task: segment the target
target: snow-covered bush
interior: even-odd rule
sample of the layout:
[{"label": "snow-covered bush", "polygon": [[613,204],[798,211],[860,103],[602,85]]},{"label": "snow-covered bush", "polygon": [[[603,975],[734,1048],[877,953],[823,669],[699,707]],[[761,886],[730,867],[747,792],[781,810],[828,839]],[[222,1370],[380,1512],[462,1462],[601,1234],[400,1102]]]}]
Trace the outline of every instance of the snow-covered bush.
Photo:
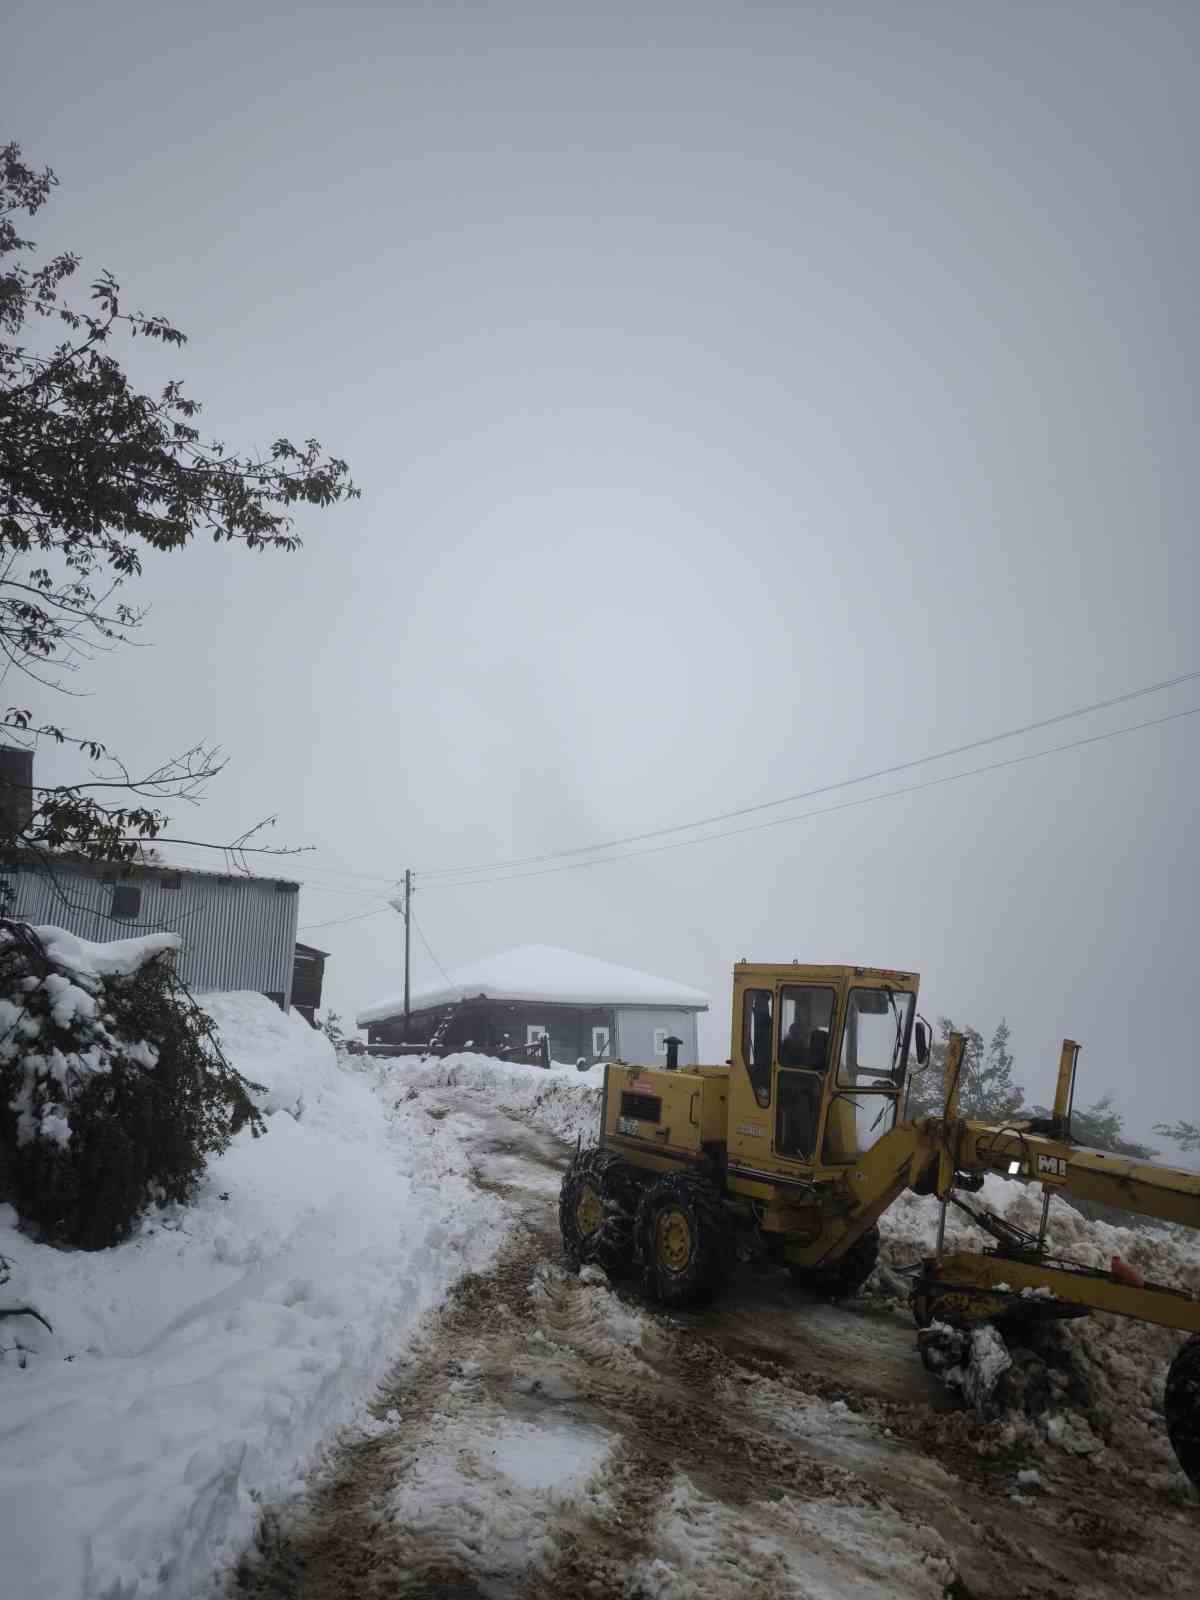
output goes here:
[{"label": "snow-covered bush", "polygon": [[157,935],[93,945],[60,930],[4,920],[0,922],[0,1197],[52,1241],[85,1249],[105,1248],[122,1239],[148,1201],[179,1202],[188,1199],[209,1155],[222,1151],[242,1124],[262,1125],[247,1082],[224,1060],[212,1020],[197,1007],[173,970],[170,953],[179,945],[175,935]]}]

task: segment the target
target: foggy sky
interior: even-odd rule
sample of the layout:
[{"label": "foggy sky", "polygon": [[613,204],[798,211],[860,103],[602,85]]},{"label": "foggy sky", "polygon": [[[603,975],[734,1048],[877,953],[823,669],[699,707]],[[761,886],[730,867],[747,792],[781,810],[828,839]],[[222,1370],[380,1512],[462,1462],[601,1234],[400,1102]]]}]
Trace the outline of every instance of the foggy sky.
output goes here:
[{"label": "foggy sky", "polygon": [[[242,448],[313,434],[351,463],[364,499],[302,520],[303,553],[259,556],[208,546],[147,561],[145,648],[101,659],[87,677],[92,699],[63,708],[7,685],[11,698],[95,734],[144,766],[202,736],[222,742],[231,762],[199,810],[177,812],[175,832],[218,841],[277,811],[276,840],[319,847],[301,859],[303,937],[332,952],[326,1000],[345,1014],[400,987],[401,922],[382,906],[396,875],[584,845],[832,782],[1193,669],[1197,595],[1197,11],[1188,5],[520,5],[154,6],[17,4],[9,16],[4,131],[63,182],[30,234],[119,278],[129,304],[171,316],[192,338],[184,352],[125,345],[128,367],[147,383],[182,375],[216,437]],[[1037,762],[787,826],[591,869],[453,890],[418,878],[417,917],[443,966],[522,942],[552,942],[707,988],[714,1003],[701,1037],[709,1060],[727,1056],[729,970],[735,959],[857,961],[920,971],[923,1011],[990,1029],[1007,1015],[1026,1094],[1047,1101],[1063,1035],[1083,1041],[1081,1102],[1113,1090],[1135,1133],[1159,1118],[1200,1117],[1195,1054],[1197,720],[1187,719]],[[1200,703],[1200,683],[958,761],[976,765]],[[435,973],[418,941],[413,976]],[[72,769],[45,752],[46,778]]]}]

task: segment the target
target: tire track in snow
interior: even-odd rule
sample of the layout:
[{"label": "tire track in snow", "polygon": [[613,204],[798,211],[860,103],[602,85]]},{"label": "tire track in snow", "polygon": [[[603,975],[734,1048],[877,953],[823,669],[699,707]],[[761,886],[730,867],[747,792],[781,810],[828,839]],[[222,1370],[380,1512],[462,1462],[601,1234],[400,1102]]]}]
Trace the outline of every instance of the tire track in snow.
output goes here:
[{"label": "tire track in snow", "polygon": [[428,1091],[430,1111],[473,1119],[477,1180],[512,1207],[512,1234],[493,1271],[461,1279],[375,1403],[375,1425],[331,1454],[300,1513],[264,1515],[258,1550],[245,1559],[234,1589],[262,1600],[568,1600],[577,1595],[642,1600],[874,1600],[992,1600],[1189,1593],[1200,1544],[1193,1526],[1146,1525],[1145,1507],[1088,1504],[1088,1481],[1064,1464],[1061,1501],[1013,1503],[1007,1496],[1012,1464],[978,1454],[977,1424],[930,1411],[910,1332],[847,1308],[811,1308],[768,1282],[708,1314],[677,1317],[651,1310],[592,1271],[575,1278],[560,1267],[555,1201],[562,1146],[491,1108],[478,1094]]}]

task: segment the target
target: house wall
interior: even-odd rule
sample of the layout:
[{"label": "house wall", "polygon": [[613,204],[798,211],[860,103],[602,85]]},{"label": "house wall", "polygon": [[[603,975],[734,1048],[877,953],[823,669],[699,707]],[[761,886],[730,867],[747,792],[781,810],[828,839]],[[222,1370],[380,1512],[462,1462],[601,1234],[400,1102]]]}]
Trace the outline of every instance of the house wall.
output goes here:
[{"label": "house wall", "polygon": [[[665,1063],[665,1053],[655,1054],[655,1029],[663,1029],[683,1040],[679,1057],[680,1065],[692,1065],[699,1059],[696,1012],[663,1008],[626,1008],[570,1007],[532,1002],[503,1002],[485,999],[460,1002],[442,1042],[453,1048],[471,1047],[485,1053],[504,1044],[506,1034],[511,1045],[525,1045],[530,1025],[549,1028],[551,1058],[564,1063],[592,1057],[592,1028],[602,1027],[610,1031],[610,1055],[632,1063],[650,1065]],[[408,1042],[426,1043],[448,1008],[442,1007],[411,1013]],[[405,1037],[402,1017],[369,1024],[368,1037],[372,1044],[400,1044]]]},{"label": "house wall", "polygon": [[[459,1002],[442,1042],[451,1047],[476,1049],[483,1053],[499,1048],[506,1040],[513,1045],[525,1045],[529,1026],[549,1029],[551,1058],[563,1062],[574,1062],[582,1056],[592,1057],[592,1028],[603,1027],[612,1041],[615,1036],[615,1014],[611,1008],[562,1006],[529,1002],[507,1002],[484,999]],[[411,1013],[408,1042],[426,1043],[446,1013],[446,1006]],[[403,1017],[370,1023],[367,1036],[372,1044],[399,1044],[405,1040]]]},{"label": "house wall", "polygon": [[679,1056],[680,1067],[698,1063],[698,1040],[697,1013],[693,1011],[658,1008],[621,1008],[617,1015],[617,1048],[621,1059],[629,1063],[649,1066],[666,1063],[665,1052],[655,1052],[655,1031],[663,1029],[682,1040]]},{"label": "house wall", "polygon": [[[46,873],[19,865],[0,867],[0,881],[12,887],[12,915],[33,924],[53,924],[90,941],[102,943],[159,931],[177,932],[184,942],[175,962],[180,976],[195,992],[247,989],[270,995],[285,1006],[290,1002],[298,916],[298,893],[295,885],[278,885],[272,880],[148,872],[99,867],[93,872],[75,864],[55,862],[53,881]],[[114,883],[135,883],[142,891],[138,918],[114,920],[110,914]]]}]

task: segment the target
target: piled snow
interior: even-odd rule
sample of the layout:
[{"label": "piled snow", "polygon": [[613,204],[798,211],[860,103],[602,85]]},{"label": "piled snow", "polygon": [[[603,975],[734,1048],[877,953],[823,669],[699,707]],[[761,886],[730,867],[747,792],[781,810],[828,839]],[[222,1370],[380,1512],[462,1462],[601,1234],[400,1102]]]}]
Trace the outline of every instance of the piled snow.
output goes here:
[{"label": "piled snow", "polygon": [[[505,951],[455,969],[445,975],[450,981],[414,989],[409,997],[412,1009],[425,1009],[483,995],[493,999],[593,1006],[653,1006],[708,1009],[708,995],[683,984],[552,946],[528,945]],[[386,998],[363,1009],[355,1018],[359,1027],[404,1013],[403,994]]]},{"label": "piled snow", "polygon": [[97,979],[109,976],[130,976],[156,955],[181,949],[182,938],[176,933],[158,933],[104,943],[95,943],[78,937],[57,926],[32,926],[32,932],[38,937],[51,961],[83,978]]},{"label": "piled snow", "polygon": [[310,1027],[295,1013],[286,1019],[277,1007],[255,992],[241,991],[204,995],[203,1008],[215,1020],[227,1055],[232,1052],[233,1065],[266,1090],[254,1095],[256,1103],[269,1115],[281,1109],[296,1118],[330,1100],[346,1096],[348,1084],[362,1081],[330,1066],[337,1066],[333,1049],[325,1034]]},{"label": "piled snow", "polygon": [[[17,1114],[17,1139],[22,1146],[39,1135],[64,1148],[70,1143],[71,1131],[67,1111],[75,1089],[92,1074],[108,1073],[121,1058],[152,1068],[157,1061],[157,1048],[144,1040],[119,1040],[109,1031],[114,1019],[103,1008],[103,978],[133,975],[157,955],[179,948],[180,938],[173,934],[157,934],[97,945],[50,925],[29,927],[50,962],[60,969],[39,976],[35,970],[20,980],[11,991],[25,998],[0,997],[0,1060],[15,1064],[16,1092],[8,1104]],[[45,994],[49,1020],[59,1030],[74,1030],[74,1048],[65,1052],[53,1043],[46,1051],[37,1047],[47,1013],[32,1003],[39,990]],[[17,938],[13,924],[0,929],[0,948],[12,952]]]},{"label": "piled snow", "polygon": [[277,1502],[298,1490],[315,1452],[341,1425],[359,1419],[406,1333],[462,1271],[486,1268],[503,1237],[501,1201],[471,1183],[466,1149],[452,1119],[434,1125],[415,1104],[394,1106],[363,1075],[342,1069],[324,1037],[255,994],[208,997],[228,1056],[241,1073],[267,1086],[268,1132],[257,1140],[245,1129],[210,1167],[195,1205],[150,1215],[129,1243],[94,1254],[55,1251],[19,1233],[11,1207],[0,1207],[0,1252],[13,1267],[0,1304],[36,1306],[54,1327],[52,1334],[27,1315],[0,1321],[6,1447],[0,1459],[0,1593],[28,1600],[162,1600],[199,1595],[250,1538],[260,1502]]},{"label": "piled snow", "polygon": [[522,1115],[541,1128],[572,1144],[580,1137],[585,1145],[598,1140],[605,1067],[601,1062],[581,1071],[574,1066],[553,1063],[548,1070],[507,1062],[466,1051],[440,1059],[430,1058],[388,1058],[382,1065],[394,1083],[416,1088],[462,1087],[486,1091],[501,1110]]}]

